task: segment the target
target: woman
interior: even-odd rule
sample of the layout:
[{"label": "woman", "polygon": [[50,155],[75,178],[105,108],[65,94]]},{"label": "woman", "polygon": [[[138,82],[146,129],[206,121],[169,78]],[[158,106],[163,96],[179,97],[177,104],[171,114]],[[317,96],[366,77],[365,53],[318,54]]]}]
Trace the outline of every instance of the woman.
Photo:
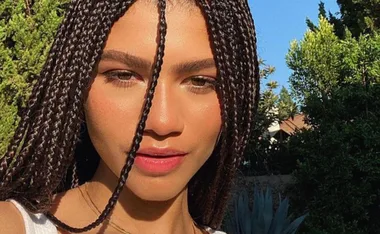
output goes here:
[{"label": "woman", "polygon": [[50,51],[48,58],[30,98],[28,105],[6,154],[0,161],[0,233],[45,233],[122,233],[222,233],[213,231],[220,227],[234,174],[239,164],[251,130],[259,92],[259,83],[255,31],[246,0],[193,1],[189,0],[138,0],[73,0]]}]

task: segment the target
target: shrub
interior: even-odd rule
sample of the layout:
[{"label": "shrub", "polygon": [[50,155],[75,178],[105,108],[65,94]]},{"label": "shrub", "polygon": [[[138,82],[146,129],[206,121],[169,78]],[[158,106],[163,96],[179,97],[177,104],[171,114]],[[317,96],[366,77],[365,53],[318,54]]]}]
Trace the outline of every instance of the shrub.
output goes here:
[{"label": "shrub", "polygon": [[0,155],[4,154],[10,138],[13,134],[26,100],[31,91],[31,87],[40,71],[42,67],[59,24],[61,22],[65,7],[68,0],[57,0],[31,1],[30,5],[25,4],[29,1],[13,0],[2,0],[0,3]]},{"label": "shrub", "polygon": [[310,233],[311,228],[333,234],[337,233],[356,234],[380,233],[379,223],[380,211],[380,139],[380,89],[380,85],[370,85],[366,87],[361,85],[337,88],[329,98],[324,100],[319,97],[308,97],[306,108],[312,129],[303,131],[291,138],[289,143],[291,152],[296,156],[299,162],[299,167],[294,173],[295,183],[292,189],[292,203],[297,212],[309,211],[310,215],[305,224],[305,233]]},{"label": "shrub", "polygon": [[243,190],[239,195],[235,201],[234,210],[227,219],[226,228],[227,233],[242,234],[295,234],[300,224],[302,223],[306,216],[304,215],[296,219],[291,223],[288,214],[289,202],[287,198],[280,200],[279,206],[276,212],[274,212],[273,201],[271,189],[267,188],[266,192],[254,190],[253,209],[250,209],[250,201],[246,190]]}]

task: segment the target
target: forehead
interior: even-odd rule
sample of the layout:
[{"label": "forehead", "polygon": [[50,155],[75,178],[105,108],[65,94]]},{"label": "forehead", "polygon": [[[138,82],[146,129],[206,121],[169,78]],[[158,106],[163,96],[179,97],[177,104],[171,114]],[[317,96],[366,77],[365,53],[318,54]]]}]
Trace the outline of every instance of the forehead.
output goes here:
[{"label": "forehead", "polygon": [[[106,44],[105,50],[109,49],[123,51],[150,61],[154,59],[156,53],[157,43],[158,19],[158,10],[154,0],[144,0],[140,1],[136,1],[126,13],[116,22],[112,28]],[[176,60],[188,60],[212,58],[212,55],[206,23],[200,8],[196,6],[185,8],[181,5],[173,5],[172,8],[166,13],[167,29],[167,33],[165,47],[165,57],[164,61],[170,62]],[[182,1],[190,4],[192,1]],[[178,1],[173,1],[174,4]]]}]

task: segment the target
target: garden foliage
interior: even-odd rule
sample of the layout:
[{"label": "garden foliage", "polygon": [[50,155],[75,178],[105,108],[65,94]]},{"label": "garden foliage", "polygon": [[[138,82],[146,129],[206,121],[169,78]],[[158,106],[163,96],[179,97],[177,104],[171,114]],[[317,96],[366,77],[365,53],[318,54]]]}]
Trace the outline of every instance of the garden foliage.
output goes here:
[{"label": "garden foliage", "polygon": [[0,3],[0,155],[3,155],[10,138],[12,136],[26,101],[31,91],[31,88],[39,73],[44,63],[51,44],[58,26],[61,22],[65,7],[68,0],[48,0],[32,1],[10,0],[2,0]]}]

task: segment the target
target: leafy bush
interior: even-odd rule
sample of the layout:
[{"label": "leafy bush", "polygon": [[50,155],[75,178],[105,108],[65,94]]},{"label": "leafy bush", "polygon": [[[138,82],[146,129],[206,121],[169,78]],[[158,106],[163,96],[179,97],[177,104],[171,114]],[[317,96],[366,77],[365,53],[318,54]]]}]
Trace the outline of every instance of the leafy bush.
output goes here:
[{"label": "leafy bush", "polygon": [[68,0],[21,1],[9,0],[2,0],[0,3],[0,157],[2,156],[18,122],[19,115],[31,90],[31,87],[40,71],[44,63],[55,33],[64,13],[65,4]]},{"label": "leafy bush", "polygon": [[297,212],[304,212],[306,208],[310,214],[305,224],[305,233],[311,233],[307,230],[312,228],[329,233],[359,234],[380,233],[379,219],[380,215],[380,130],[380,85],[351,85],[332,90],[332,96],[325,99],[311,95],[306,101],[305,110],[309,115],[309,121],[313,128],[302,132],[291,138],[289,143],[291,152],[299,159],[299,168],[294,172],[295,183],[292,189],[292,203]]},{"label": "leafy bush", "polygon": [[300,217],[291,222],[288,216],[289,201],[286,197],[283,201],[280,197],[280,203],[276,212],[274,213],[273,201],[271,189],[267,188],[266,192],[261,191],[259,192],[256,188],[254,192],[253,209],[250,209],[250,201],[246,190],[243,190],[239,195],[235,201],[234,211],[233,212],[228,219],[226,225],[226,229],[227,233],[240,234],[295,234],[299,226],[303,221],[305,219],[306,215]]}]

